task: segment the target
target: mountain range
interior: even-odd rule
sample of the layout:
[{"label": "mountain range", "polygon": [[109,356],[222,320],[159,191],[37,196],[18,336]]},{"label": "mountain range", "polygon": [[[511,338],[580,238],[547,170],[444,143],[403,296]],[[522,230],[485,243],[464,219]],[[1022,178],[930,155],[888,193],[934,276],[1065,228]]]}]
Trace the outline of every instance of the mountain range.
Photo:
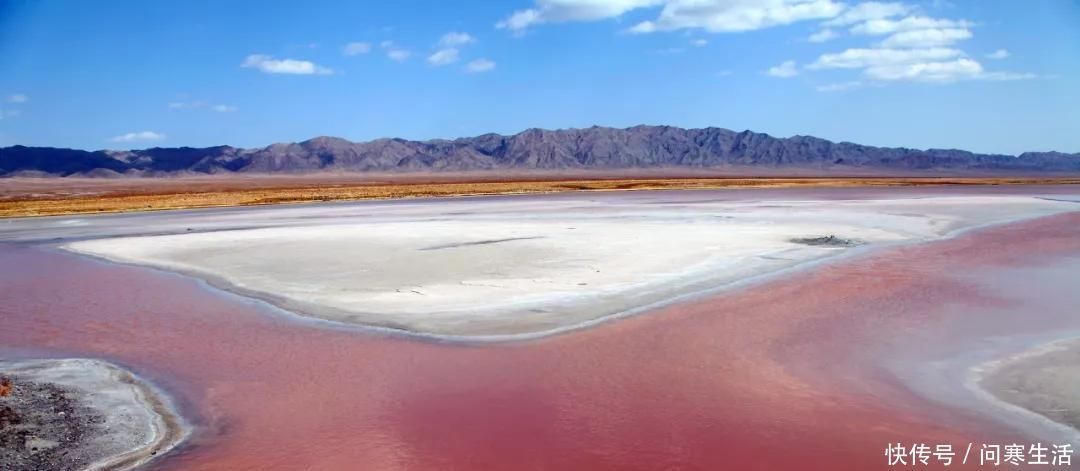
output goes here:
[{"label": "mountain range", "polygon": [[1080,173],[1080,155],[1055,152],[1027,152],[1019,155],[981,154],[952,149],[917,149],[876,147],[803,136],[781,138],[749,131],[737,132],[720,128],[686,129],[667,126],[637,126],[623,129],[604,127],[555,130],[531,129],[512,135],[487,134],[460,139],[417,141],[389,137],[360,143],[332,137],[319,137],[297,143],[278,143],[262,148],[247,149],[225,146],[199,148],[185,147],[116,151],[107,150],[89,151],[59,148],[15,146],[0,148],[0,176],[159,176],[231,173],[303,173],[325,171],[390,172],[441,172],[491,170],[552,170],[749,167],[805,169],[825,171],[875,170],[885,172],[936,171],[963,172]]}]

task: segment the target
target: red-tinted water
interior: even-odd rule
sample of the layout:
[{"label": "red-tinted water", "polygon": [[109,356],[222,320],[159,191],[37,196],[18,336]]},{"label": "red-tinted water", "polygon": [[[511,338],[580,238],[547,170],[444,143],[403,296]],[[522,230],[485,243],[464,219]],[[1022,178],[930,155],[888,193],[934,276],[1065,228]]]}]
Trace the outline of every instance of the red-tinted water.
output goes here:
[{"label": "red-tinted water", "polygon": [[921,399],[876,365],[889,355],[890,340],[938,319],[945,304],[986,305],[996,298],[950,273],[1040,262],[1060,254],[1080,254],[1080,213],[990,230],[926,246],[900,248],[797,276],[544,340],[516,344],[481,346],[450,345],[314,327],[271,314],[257,303],[210,291],[190,279],[27,248],[0,247],[0,346],[23,354],[104,357],[131,368],[169,390],[199,429],[184,448],[156,464],[169,470],[316,469],[885,469],[884,446],[891,442],[956,443],[1012,440],[1014,433]]}]

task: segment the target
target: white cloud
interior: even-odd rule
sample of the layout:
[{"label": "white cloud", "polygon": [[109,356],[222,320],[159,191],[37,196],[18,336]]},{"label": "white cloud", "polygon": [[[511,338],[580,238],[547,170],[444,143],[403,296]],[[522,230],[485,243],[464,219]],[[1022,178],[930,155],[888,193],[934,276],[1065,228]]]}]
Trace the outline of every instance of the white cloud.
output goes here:
[{"label": "white cloud", "polygon": [[437,51],[429,56],[428,56],[427,60],[431,65],[438,66],[444,66],[458,61],[459,57],[459,51],[455,48],[446,48]]},{"label": "white cloud", "polygon": [[956,58],[964,54],[960,50],[948,48],[935,48],[906,50],[900,49],[852,48],[839,53],[822,54],[814,63],[806,66],[810,69],[843,69],[904,64],[920,62],[937,61]]},{"label": "white cloud", "polygon": [[[903,80],[929,82],[946,82],[966,79],[989,80],[1016,80],[1034,78],[1034,74],[984,71],[980,63],[953,46],[957,43],[972,38],[972,22],[961,19],[934,18],[920,15],[921,8],[900,2],[864,1],[849,6],[840,0],[534,0],[533,7],[517,11],[497,23],[497,27],[519,34],[538,24],[616,19],[631,11],[654,8],[659,11],[651,19],[634,24],[626,31],[640,34],[667,31],[699,29],[714,33],[748,31],[810,20],[821,20],[821,28],[806,39],[819,44],[841,36],[841,27],[856,35],[884,36],[882,40],[871,46],[822,55],[805,68],[809,70],[830,69],[854,69],[862,71],[863,80],[833,83],[816,87],[821,91],[837,91],[860,87],[867,83],[880,83]],[[793,77],[801,72],[793,60],[767,69],[768,76]],[[1007,57],[1008,51],[1001,50],[986,56],[997,59]],[[704,46],[706,40],[691,40],[691,45]],[[672,48],[659,52],[682,52],[683,48]]]},{"label": "white cloud", "polygon": [[[1039,78],[1040,75],[1029,73],[1003,72],[997,71],[999,72],[987,72],[981,75],[979,78],[985,80],[1002,81],[1025,80]],[[1044,78],[1055,78],[1052,76],[1044,76]]]},{"label": "white cloud", "polygon": [[517,31],[521,31],[535,24],[580,21],[594,21],[618,17],[627,12],[639,8],[657,6],[663,3],[663,0],[536,0],[536,7],[517,11],[496,24],[496,28]]},{"label": "white cloud", "polygon": [[496,27],[500,29],[508,29],[514,31],[522,31],[532,25],[543,21],[540,12],[535,9],[528,9],[515,12],[504,20],[496,23]]},{"label": "white cloud", "polygon": [[888,18],[905,14],[910,10],[908,6],[898,3],[864,2],[846,10],[838,16],[823,23],[826,26],[844,26],[866,21]]},{"label": "white cloud", "polygon": [[493,70],[496,66],[496,62],[486,59],[482,58],[471,61],[467,64],[465,68],[466,72],[471,73],[480,73],[489,71]]},{"label": "white cloud", "polygon": [[1004,59],[1010,56],[1010,52],[1005,49],[999,49],[985,56],[988,58],[997,60]]},{"label": "white cloud", "polygon": [[386,51],[387,57],[394,61],[401,62],[408,60],[411,56],[411,52],[406,49],[398,47],[392,40],[385,40],[380,43],[380,47]]},{"label": "white cloud", "polygon": [[172,102],[168,103],[168,109],[191,109],[200,107],[205,106],[205,102]]},{"label": "white cloud", "polygon": [[732,32],[753,30],[805,20],[834,18],[844,10],[844,4],[832,0],[535,0],[535,7],[517,11],[496,24],[497,28],[510,30],[519,33],[532,26],[539,24],[578,21],[594,21],[617,18],[633,10],[663,6],[658,16],[653,20],[640,22],[627,30],[634,33],[646,33],[684,29],[702,29],[712,32]]},{"label": "white cloud", "polygon": [[[972,38],[972,22],[961,19],[934,18],[915,14],[918,9],[899,3],[863,2],[822,23],[826,28],[807,38],[815,43],[832,38],[830,27],[846,27],[854,35],[886,36],[871,47],[845,49],[841,52],[823,54],[804,68],[808,70],[835,69],[852,69],[860,71],[862,79],[816,86],[817,91],[827,92],[847,90],[867,85],[880,85],[891,82],[904,81],[935,83],[946,83],[964,80],[1020,80],[1036,78],[1034,74],[985,70],[980,63],[962,50],[955,48],[955,44]],[[992,58],[1008,57],[1008,51],[1000,50],[986,56]],[[769,70],[781,74],[785,71],[779,66]]]},{"label": "white cloud", "polygon": [[974,23],[964,20],[941,19],[916,16],[910,16],[899,20],[885,19],[874,19],[863,22],[852,27],[851,32],[855,34],[878,35],[892,34],[897,32],[924,29],[945,29],[949,28],[962,29],[972,27]]},{"label": "white cloud", "polygon": [[945,29],[929,29],[902,31],[892,34],[880,43],[880,46],[888,48],[925,48],[950,45],[956,42],[972,38],[970,30],[963,28],[947,28]]},{"label": "white cloud", "polygon": [[21,111],[17,109],[9,109],[5,110],[0,108],[0,119],[18,117],[21,113]]},{"label": "white cloud", "polygon": [[134,132],[128,133],[111,138],[110,141],[115,142],[124,143],[151,141],[159,141],[165,139],[166,135],[151,131],[143,131],[141,132]]},{"label": "white cloud", "polygon": [[17,103],[15,104],[25,103],[29,101],[29,97],[24,94],[13,94],[8,97],[7,101],[11,103]]},{"label": "white cloud", "polygon": [[350,42],[345,45],[342,50],[343,54],[347,56],[352,56],[369,53],[371,49],[371,44],[367,42]]},{"label": "white cloud", "polygon": [[847,82],[842,82],[822,85],[815,87],[818,92],[838,92],[850,90],[858,88],[862,86],[862,82],[858,81],[851,81]]},{"label": "white cloud", "polygon": [[196,109],[209,109],[218,112],[231,112],[239,110],[234,106],[222,104],[214,104],[212,105],[204,101],[192,101],[188,102],[171,102],[167,105],[169,109],[179,110]]},{"label": "white cloud", "polygon": [[870,67],[863,72],[868,78],[885,81],[906,80],[929,82],[947,82],[965,79],[979,78],[983,73],[983,68],[977,61],[967,58],[960,58],[952,61],[934,62],[924,62],[901,64],[889,64]]},{"label": "white cloud", "polygon": [[796,66],[795,60],[787,60],[779,65],[768,68],[766,74],[774,77],[785,78],[795,77],[799,72]]},{"label": "white cloud", "polygon": [[826,42],[839,36],[836,32],[829,28],[825,28],[812,34],[808,37],[808,41],[818,43]]},{"label": "white cloud", "polygon": [[987,72],[979,62],[966,56],[960,50],[948,48],[927,48],[925,49],[849,49],[839,53],[822,55],[806,68],[813,70],[820,69],[862,69],[863,76],[870,80],[883,82],[906,81],[943,83],[965,80],[1020,80],[1036,78],[1035,74],[1006,72]]},{"label": "white cloud", "polygon": [[667,0],[657,20],[640,22],[628,30],[634,33],[646,33],[684,29],[701,29],[711,32],[735,32],[755,30],[807,20],[832,18],[839,14],[844,8],[843,4],[828,0],[761,0],[757,1],[737,0]]},{"label": "white cloud", "polygon": [[272,74],[315,75],[328,75],[334,73],[331,69],[321,66],[309,61],[290,59],[276,59],[270,56],[261,54],[252,54],[247,57],[241,65],[241,67],[248,68],[254,68],[262,72]]},{"label": "white cloud", "polygon": [[695,39],[691,41],[691,44],[697,47],[703,47],[707,45],[708,45],[708,41],[704,39]]},{"label": "white cloud", "polygon": [[445,48],[451,48],[469,44],[475,42],[475,38],[467,33],[461,32],[449,32],[442,36],[439,42],[440,47]]}]

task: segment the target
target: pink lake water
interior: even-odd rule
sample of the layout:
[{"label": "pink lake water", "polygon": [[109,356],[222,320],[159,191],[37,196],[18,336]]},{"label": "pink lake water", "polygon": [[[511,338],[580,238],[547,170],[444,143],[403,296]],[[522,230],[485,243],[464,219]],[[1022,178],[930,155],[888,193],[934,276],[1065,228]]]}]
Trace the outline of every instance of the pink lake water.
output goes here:
[{"label": "pink lake water", "polygon": [[936,243],[886,249],[732,292],[711,296],[567,334],[527,342],[484,345],[449,344],[351,329],[331,329],[297,321],[262,303],[211,289],[192,279],[137,267],[109,264],[32,246],[0,244],[0,356],[83,356],[109,359],[129,368],[168,391],[196,430],[189,442],[151,466],[164,470],[519,469],[886,469],[883,451],[887,443],[949,443],[961,450],[968,443],[1030,442],[1033,431],[995,419],[991,410],[962,406],[964,393],[948,367],[924,374],[928,364],[965,364],[967,351],[995,352],[1022,348],[1024,342],[987,342],[1001,337],[1041,338],[1080,328],[1074,309],[1080,297],[1063,277],[1080,267],[1080,212],[983,230]]}]

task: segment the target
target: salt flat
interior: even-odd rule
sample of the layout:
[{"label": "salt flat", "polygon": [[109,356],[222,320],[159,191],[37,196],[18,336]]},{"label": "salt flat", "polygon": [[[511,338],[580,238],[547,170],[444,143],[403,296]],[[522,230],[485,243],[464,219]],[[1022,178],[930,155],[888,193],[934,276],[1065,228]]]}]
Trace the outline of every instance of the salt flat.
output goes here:
[{"label": "salt flat", "polygon": [[963,229],[1077,209],[1075,203],[1020,196],[951,196],[893,199],[823,200],[739,200],[702,198],[708,191],[682,195],[662,194],[596,198],[591,196],[464,199],[403,205],[379,204],[330,205],[208,213],[188,212],[171,220],[167,214],[141,220],[140,231],[164,235],[112,236],[132,232],[130,219],[123,229],[96,233],[96,238],[63,244],[68,250],[112,260],[175,271],[206,279],[216,286],[263,299],[300,314],[335,321],[390,327],[425,334],[460,336],[533,335],[573,327],[692,294],[715,289],[853,250],[847,247],[809,245],[792,240],[834,235],[863,247],[934,240]]}]

